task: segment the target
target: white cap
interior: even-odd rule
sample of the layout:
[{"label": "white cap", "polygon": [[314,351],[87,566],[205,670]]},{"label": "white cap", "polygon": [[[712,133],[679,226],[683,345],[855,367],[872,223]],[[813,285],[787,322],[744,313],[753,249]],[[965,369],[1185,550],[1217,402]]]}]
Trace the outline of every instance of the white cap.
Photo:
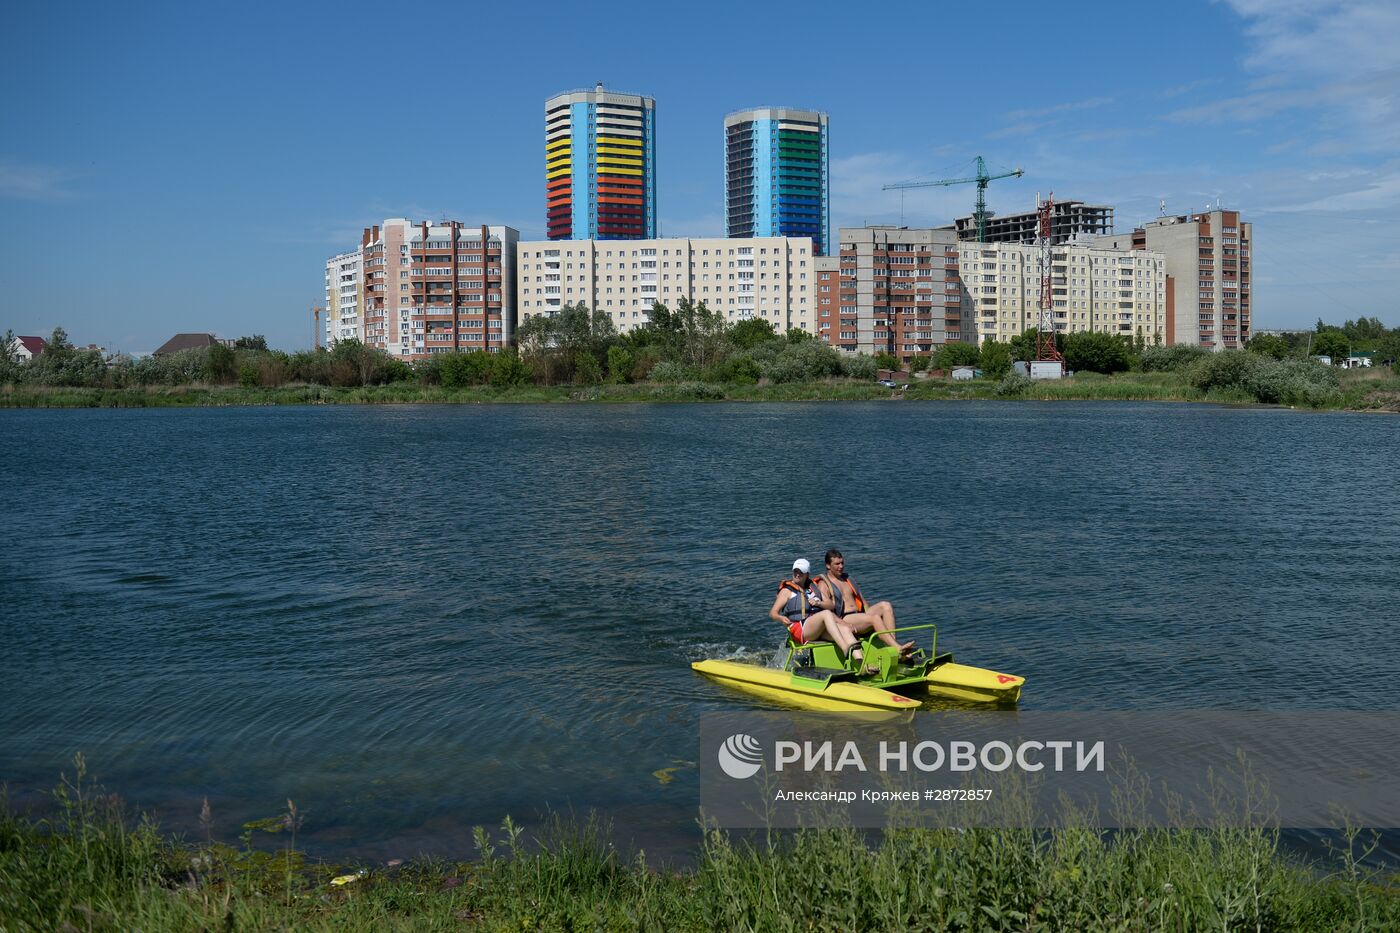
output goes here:
[{"label": "white cap", "polygon": [[794,561],[792,568],[794,570],[798,570],[805,574],[810,572],[810,564],[808,560],[804,558],[799,558]]}]

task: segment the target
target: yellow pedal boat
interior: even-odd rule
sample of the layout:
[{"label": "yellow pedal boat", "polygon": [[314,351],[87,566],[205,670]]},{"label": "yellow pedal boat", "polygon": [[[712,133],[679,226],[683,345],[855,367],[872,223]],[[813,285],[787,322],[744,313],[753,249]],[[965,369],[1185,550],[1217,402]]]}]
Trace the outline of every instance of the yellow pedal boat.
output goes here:
[{"label": "yellow pedal boat", "polygon": [[[692,669],[746,693],[802,709],[899,711],[916,709],[927,696],[1006,706],[1017,703],[1025,678],[954,662],[953,654],[918,651],[902,660],[897,649],[885,645],[872,634],[861,642],[865,660],[858,671],[833,643],[822,641],[799,645],[789,639],[782,669],[725,660],[703,660],[692,663]],[[936,645],[936,627],[931,624],[901,628],[898,632],[933,629]]]}]

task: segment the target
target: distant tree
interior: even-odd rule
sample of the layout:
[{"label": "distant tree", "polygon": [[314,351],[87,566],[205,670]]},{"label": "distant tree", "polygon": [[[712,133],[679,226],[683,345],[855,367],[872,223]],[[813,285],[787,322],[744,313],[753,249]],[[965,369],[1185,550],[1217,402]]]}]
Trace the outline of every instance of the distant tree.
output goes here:
[{"label": "distant tree", "polygon": [[1124,339],[1115,335],[1086,331],[1069,334],[1065,340],[1063,354],[1067,368],[1077,371],[1088,371],[1108,374],[1125,371],[1130,367],[1130,350]]},{"label": "distant tree", "polygon": [[621,384],[626,382],[631,378],[631,374],[634,364],[633,354],[625,348],[620,346],[611,346],[607,352],[608,383]]},{"label": "distant tree", "polygon": [[1249,351],[1265,356],[1280,360],[1293,355],[1293,351],[1288,341],[1276,334],[1258,334],[1250,338],[1246,346]]},{"label": "distant tree", "polygon": [[242,336],[235,340],[234,349],[243,349],[263,351],[268,351],[268,346],[264,335]]},{"label": "distant tree", "polygon": [[738,322],[728,329],[728,340],[740,349],[750,349],[761,344],[776,340],[778,336],[773,325],[767,321],[757,318],[751,318]]},{"label": "distant tree", "polygon": [[1339,328],[1351,341],[1353,348],[1370,349],[1377,343],[1385,338],[1388,332],[1384,324],[1376,317],[1362,317],[1355,321],[1348,320]]},{"label": "distant tree", "polygon": [[800,344],[815,340],[815,337],[807,331],[799,328],[789,328],[786,333],[786,339],[789,345],[793,345]]},{"label": "distant tree", "polygon": [[12,330],[7,329],[2,339],[0,339],[0,363],[12,364],[18,362],[19,358],[18,350],[19,348],[19,343]]},{"label": "distant tree", "polygon": [[1012,366],[1012,361],[1010,345],[990,339],[981,345],[979,357],[979,365],[985,376],[999,379],[1010,373]]},{"label": "distant tree", "polygon": [[1347,354],[1351,346],[1351,342],[1342,331],[1335,329],[1325,329],[1316,333],[1312,341],[1311,356],[1326,356],[1330,358],[1333,365],[1338,365]]},{"label": "distant tree", "polygon": [[490,379],[490,385],[504,388],[518,386],[524,384],[530,378],[530,369],[513,350],[506,350],[497,354],[493,357]]},{"label": "distant tree", "polygon": [[60,360],[74,353],[74,346],[70,341],[66,332],[62,327],[58,326],[53,329],[52,334],[44,351],[44,355],[48,356],[55,361]]},{"label": "distant tree", "polygon": [[597,385],[603,381],[603,374],[602,369],[597,359],[590,351],[582,350],[576,352],[574,363],[574,382],[583,385]]},{"label": "distant tree", "polygon": [[[1026,362],[1036,359],[1038,332],[1037,328],[1030,328],[1010,340],[1009,345],[1014,360]],[[1055,340],[1057,349],[1063,354],[1065,342],[1065,335],[1056,331]]]},{"label": "distant tree", "polygon": [[1400,360],[1400,326],[1393,329],[1377,342],[1376,351],[1376,362],[1380,363],[1389,360]]},{"label": "distant tree", "polygon": [[440,359],[438,368],[440,383],[447,388],[456,388],[473,385],[482,385],[489,381],[493,363],[493,356],[485,351],[478,350],[473,352],[443,354]]},{"label": "distant tree", "polygon": [[232,383],[237,375],[238,366],[235,352],[226,346],[219,344],[208,347],[206,362],[210,381],[218,383]]},{"label": "distant tree", "polygon": [[937,368],[946,371],[958,366],[976,366],[980,360],[980,350],[975,344],[955,342],[944,344],[937,352],[934,357]]},{"label": "distant tree", "polygon": [[884,352],[874,354],[875,361],[877,369],[890,370],[899,370],[901,367],[898,358],[893,354]]},{"label": "distant tree", "polygon": [[915,356],[910,358],[907,365],[908,370],[911,374],[926,371],[929,367],[932,361],[931,356]]}]

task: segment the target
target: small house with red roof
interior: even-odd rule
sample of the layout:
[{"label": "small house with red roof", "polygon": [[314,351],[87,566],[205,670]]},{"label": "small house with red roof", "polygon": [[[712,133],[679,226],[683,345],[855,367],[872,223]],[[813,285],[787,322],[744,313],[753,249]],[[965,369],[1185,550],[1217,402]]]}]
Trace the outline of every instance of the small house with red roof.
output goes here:
[{"label": "small house with red roof", "polygon": [[28,362],[43,352],[47,345],[46,341],[42,338],[37,336],[16,336],[15,341],[15,347],[19,361]]}]

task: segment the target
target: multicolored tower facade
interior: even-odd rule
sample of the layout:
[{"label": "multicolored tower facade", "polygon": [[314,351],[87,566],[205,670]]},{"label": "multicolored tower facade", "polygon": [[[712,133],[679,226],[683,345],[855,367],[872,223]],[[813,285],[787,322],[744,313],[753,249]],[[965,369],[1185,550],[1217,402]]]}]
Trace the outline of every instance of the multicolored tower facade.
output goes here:
[{"label": "multicolored tower facade", "polygon": [[816,255],[828,254],[829,238],[828,114],[788,108],[758,108],[730,113],[725,119],[727,236],[732,237],[802,236],[814,239]]},{"label": "multicolored tower facade", "polygon": [[651,97],[605,91],[601,83],[592,91],[569,91],[550,98],[545,103],[547,235],[549,239],[648,239],[656,237],[655,101]]}]

